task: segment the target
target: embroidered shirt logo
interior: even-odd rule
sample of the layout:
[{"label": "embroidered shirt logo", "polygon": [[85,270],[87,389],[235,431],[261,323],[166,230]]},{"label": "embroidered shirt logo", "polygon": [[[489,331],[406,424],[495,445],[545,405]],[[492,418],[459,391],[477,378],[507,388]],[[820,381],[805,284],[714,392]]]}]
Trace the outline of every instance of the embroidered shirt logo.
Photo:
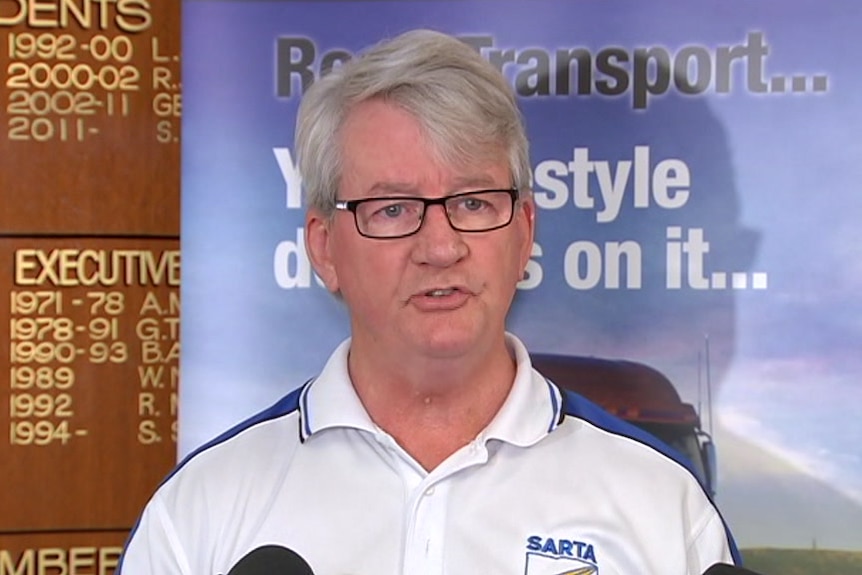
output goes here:
[{"label": "embroidered shirt logo", "polygon": [[545,537],[534,535],[527,538],[525,575],[598,575],[599,572],[594,549],[592,544],[574,540]]}]

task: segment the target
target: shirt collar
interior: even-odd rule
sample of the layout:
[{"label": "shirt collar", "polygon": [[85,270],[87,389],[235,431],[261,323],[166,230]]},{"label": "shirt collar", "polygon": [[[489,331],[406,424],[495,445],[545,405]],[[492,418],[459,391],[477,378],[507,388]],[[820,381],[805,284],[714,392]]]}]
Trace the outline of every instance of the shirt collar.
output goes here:
[{"label": "shirt collar", "polygon": [[[561,419],[562,397],[557,387],[532,368],[528,352],[523,343],[514,335],[506,333],[506,342],[516,361],[516,375],[508,397],[497,414],[480,436],[484,441],[495,439],[520,446],[527,446],[535,443],[557,427]],[[325,429],[347,427],[375,433],[379,431],[362,404],[350,381],[347,364],[350,341],[349,337],[334,350],[318,377],[305,387],[300,397],[301,427],[300,433],[303,440]]]},{"label": "shirt collar", "polygon": [[561,419],[562,397],[559,389],[532,367],[531,361],[527,350],[523,343],[513,335],[507,332],[506,337],[507,344],[514,355],[516,363],[516,373],[512,388],[502,407],[483,433],[485,440],[496,439],[519,446],[529,446],[539,441],[558,426]]},{"label": "shirt collar", "polygon": [[351,338],[347,338],[333,351],[320,374],[301,392],[299,404],[302,424],[300,432],[303,440],[316,433],[329,428],[348,427],[374,432],[376,427],[363,406],[350,381],[347,362]]}]

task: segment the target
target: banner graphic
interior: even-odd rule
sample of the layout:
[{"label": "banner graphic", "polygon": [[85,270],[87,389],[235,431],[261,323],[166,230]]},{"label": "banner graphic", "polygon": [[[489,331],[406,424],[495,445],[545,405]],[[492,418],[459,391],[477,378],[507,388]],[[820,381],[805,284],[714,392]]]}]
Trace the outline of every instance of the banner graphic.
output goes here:
[{"label": "banner graphic", "polygon": [[862,235],[858,221],[862,210],[860,144],[862,79],[850,51],[862,25],[862,4],[797,1],[773,5],[738,1],[679,2],[508,0],[382,2],[186,1],[183,6],[183,336],[180,449],[182,455],[316,375],[331,350],[348,334],[345,310],[317,281],[306,257],[303,239],[303,203],[293,147],[294,118],[303,91],[320,76],[371,44],[411,28],[428,27],[458,35],[504,72],[517,93],[530,138],[538,230],[527,277],[523,281],[508,325],[534,352],[630,359],[658,369],[699,416],[699,431],[710,434],[717,451],[716,497],[742,547],[862,549],[862,420],[855,414],[862,400],[862,302]]}]

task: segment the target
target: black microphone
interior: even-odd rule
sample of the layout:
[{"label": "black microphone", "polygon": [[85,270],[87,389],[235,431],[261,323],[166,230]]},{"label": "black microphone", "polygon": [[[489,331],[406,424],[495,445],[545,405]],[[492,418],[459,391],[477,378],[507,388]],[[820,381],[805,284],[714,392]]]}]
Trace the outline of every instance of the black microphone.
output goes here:
[{"label": "black microphone", "polygon": [[702,575],[761,575],[753,571],[744,568],[723,563],[716,563],[708,568]]},{"label": "black microphone", "polygon": [[315,575],[306,561],[297,553],[283,546],[270,544],[259,547],[251,551],[238,561],[229,571],[226,575]]}]

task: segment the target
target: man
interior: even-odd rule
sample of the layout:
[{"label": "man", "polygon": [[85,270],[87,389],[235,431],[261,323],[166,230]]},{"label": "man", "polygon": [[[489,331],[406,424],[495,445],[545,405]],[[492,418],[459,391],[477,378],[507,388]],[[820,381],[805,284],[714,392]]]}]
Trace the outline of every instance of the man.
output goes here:
[{"label": "man", "polygon": [[269,544],[287,547],[303,556],[317,574],[433,574],[494,573],[700,574],[716,562],[738,562],[738,554],[721,517],[690,470],[666,448],[576,396],[566,394],[531,368],[525,346],[505,329],[506,316],[531,253],[535,222],[526,139],[513,94],[500,74],[465,44],[439,33],[417,30],[380,45],[316,83],[305,95],[298,118],[296,146],[307,194],[306,245],[316,273],[349,310],[351,338],[335,350],[320,375],[266,410],[195,452],[164,482],[146,508],[127,545],[120,571],[126,575],[149,573],[242,575],[242,558]]}]

